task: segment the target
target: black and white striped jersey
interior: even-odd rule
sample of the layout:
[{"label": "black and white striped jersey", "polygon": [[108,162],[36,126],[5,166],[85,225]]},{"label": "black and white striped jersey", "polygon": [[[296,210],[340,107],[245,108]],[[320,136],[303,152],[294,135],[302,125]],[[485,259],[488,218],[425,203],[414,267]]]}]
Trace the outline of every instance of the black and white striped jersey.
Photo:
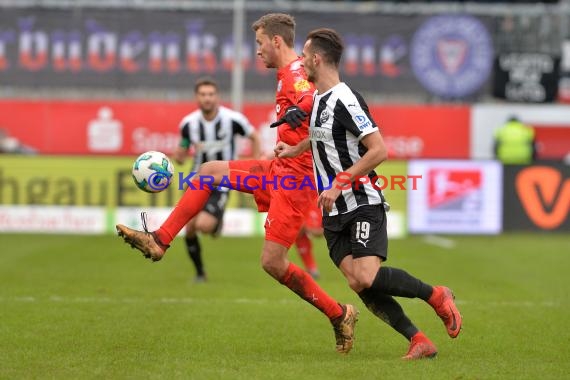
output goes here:
[{"label": "black and white striped jersey", "polygon": [[192,171],[196,171],[202,163],[215,160],[220,160],[227,161],[236,159],[237,154],[235,140],[236,135],[248,137],[251,135],[254,129],[246,117],[242,114],[225,107],[220,106],[216,117],[211,122],[204,119],[201,111],[197,110],[189,114],[182,119],[180,126],[182,141],[181,145],[187,148],[192,144],[195,149],[194,159]]},{"label": "black and white striped jersey", "polygon": [[[366,153],[367,149],[360,141],[364,136],[379,130],[370,115],[368,107],[361,95],[349,88],[346,84],[341,82],[322,95],[315,92],[310,124],[310,139],[316,180],[319,188],[319,193],[330,187],[335,177],[350,167]],[[361,184],[358,190],[354,183],[350,189],[345,189],[336,201],[331,212],[325,215],[335,215],[347,213],[363,205],[382,204],[381,191],[374,188],[371,183]],[[372,171],[367,176],[372,180],[377,174]]]}]

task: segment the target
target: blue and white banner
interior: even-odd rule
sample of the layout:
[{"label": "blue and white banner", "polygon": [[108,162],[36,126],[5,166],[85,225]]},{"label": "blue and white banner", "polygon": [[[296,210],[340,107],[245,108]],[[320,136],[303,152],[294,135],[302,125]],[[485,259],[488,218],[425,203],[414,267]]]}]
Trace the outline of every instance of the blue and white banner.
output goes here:
[{"label": "blue and white banner", "polygon": [[[19,88],[34,88],[40,87],[87,89],[92,88],[125,90],[162,89],[173,91],[191,90],[196,79],[205,75],[215,76],[224,90],[229,89],[235,59],[232,30],[232,11],[168,11],[164,10],[69,8],[0,8],[0,84]],[[292,13],[297,25],[295,46],[297,53],[301,52],[307,33],[313,29],[332,26],[343,36],[345,51],[340,69],[344,80],[359,91],[389,94],[422,94],[457,99],[485,90],[492,64],[491,28],[495,25],[490,17],[477,18],[459,15],[433,16],[389,14],[336,13],[320,12],[316,8],[314,12]],[[246,34],[242,57],[247,90],[275,91],[274,73],[264,67],[256,55],[255,37],[249,26],[263,14],[258,11],[247,11],[245,25]]]}]

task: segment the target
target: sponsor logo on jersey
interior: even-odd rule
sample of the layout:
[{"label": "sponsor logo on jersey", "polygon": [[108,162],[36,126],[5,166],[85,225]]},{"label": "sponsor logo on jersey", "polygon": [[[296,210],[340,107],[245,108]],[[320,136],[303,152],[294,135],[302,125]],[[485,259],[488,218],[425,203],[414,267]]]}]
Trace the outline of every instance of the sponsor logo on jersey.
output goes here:
[{"label": "sponsor logo on jersey", "polygon": [[359,129],[359,130],[363,130],[371,126],[371,123],[367,116],[362,114],[358,114],[354,116],[353,119],[355,121],[356,125]]},{"label": "sponsor logo on jersey", "polygon": [[299,80],[294,83],[294,87],[297,92],[302,92],[310,90],[311,87],[309,82],[305,79],[300,79],[302,80]]},{"label": "sponsor logo on jersey", "polygon": [[310,131],[310,139],[313,141],[332,141],[332,138],[330,130],[324,129],[320,129],[311,128]]}]

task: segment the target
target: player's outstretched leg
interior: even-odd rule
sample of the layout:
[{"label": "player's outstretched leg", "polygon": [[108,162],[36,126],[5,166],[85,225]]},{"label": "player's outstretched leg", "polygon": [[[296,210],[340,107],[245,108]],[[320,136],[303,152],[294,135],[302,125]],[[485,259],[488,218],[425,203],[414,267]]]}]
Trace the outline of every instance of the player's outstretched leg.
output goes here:
[{"label": "player's outstretched leg", "polygon": [[148,232],[135,230],[121,224],[117,224],[116,228],[118,235],[127,243],[131,245],[131,247],[141,251],[144,257],[152,260],[153,261],[159,261],[164,255],[169,245],[165,245],[160,242],[155,234]]},{"label": "player's outstretched leg", "polygon": [[428,302],[434,309],[437,314],[442,320],[447,330],[448,334],[451,338],[456,338],[460,333],[462,325],[462,317],[455,304],[453,292],[449,288],[442,286],[434,286],[432,294],[429,299]]}]

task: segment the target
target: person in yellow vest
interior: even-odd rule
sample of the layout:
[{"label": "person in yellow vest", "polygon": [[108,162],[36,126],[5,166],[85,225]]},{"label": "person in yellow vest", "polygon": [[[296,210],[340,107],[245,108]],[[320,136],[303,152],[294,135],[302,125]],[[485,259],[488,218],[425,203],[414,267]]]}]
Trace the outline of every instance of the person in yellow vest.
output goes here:
[{"label": "person in yellow vest", "polygon": [[532,163],[536,157],[536,151],[535,132],[533,128],[521,122],[518,118],[513,116],[499,129],[495,131],[494,153],[496,158],[506,164],[519,164],[523,165]]}]

